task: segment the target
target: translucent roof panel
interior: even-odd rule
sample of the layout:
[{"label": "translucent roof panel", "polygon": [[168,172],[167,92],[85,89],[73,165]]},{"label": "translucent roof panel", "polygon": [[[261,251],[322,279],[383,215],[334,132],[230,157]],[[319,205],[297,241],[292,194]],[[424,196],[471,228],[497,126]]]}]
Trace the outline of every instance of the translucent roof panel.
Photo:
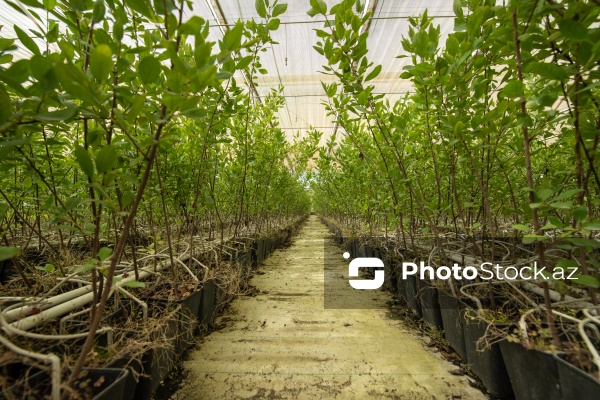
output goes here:
[{"label": "translucent roof panel", "polygon": [[[320,81],[333,82],[336,78],[321,73],[325,58],[316,52],[313,47],[318,40],[314,30],[323,28],[323,18],[318,16],[312,18],[306,14],[310,7],[309,0],[287,0],[288,6],[286,13],[280,16],[281,24],[278,30],[272,33],[273,39],[280,44],[274,45],[261,54],[261,61],[268,74],[255,76],[256,88],[260,96],[264,96],[273,88],[282,86],[286,104],[279,112],[280,127],[291,137],[298,131],[303,132],[312,127],[322,130],[327,135],[334,131],[335,119],[328,114],[322,103],[327,100]],[[419,15],[427,9],[429,16],[434,18],[434,23],[441,26],[442,37],[441,44],[453,29],[453,19],[452,0],[415,0],[411,1],[389,0],[363,0],[373,12],[368,31],[369,60],[383,67],[380,75],[372,81],[376,93],[384,93],[392,103],[411,91],[411,82],[399,77],[410,60],[396,58],[404,52],[401,45],[402,36],[408,34],[408,17]],[[211,26],[209,40],[216,41],[222,38],[223,32],[238,20],[260,19],[255,10],[255,0],[191,0],[191,8],[186,8],[184,14],[185,20],[196,14],[207,20]],[[0,0],[0,25],[5,25],[0,33],[1,37],[16,37],[13,27],[16,23],[27,33],[33,35],[30,29],[39,30],[27,15],[16,11],[4,0]],[[18,49],[14,55],[15,59],[31,56],[27,49]],[[235,74],[239,84],[244,85],[246,79],[240,74]],[[339,0],[325,0],[330,9]],[[43,45],[41,40],[36,39],[42,49]]]}]

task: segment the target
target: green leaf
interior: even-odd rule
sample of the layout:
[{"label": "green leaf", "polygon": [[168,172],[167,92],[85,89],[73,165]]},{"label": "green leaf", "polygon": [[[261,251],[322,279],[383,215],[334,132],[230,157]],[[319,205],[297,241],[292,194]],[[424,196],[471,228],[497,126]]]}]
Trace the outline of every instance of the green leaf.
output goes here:
[{"label": "green leaf", "polygon": [[550,204],[551,207],[558,209],[571,209],[572,207],[572,202],[568,201],[570,202],[555,202]]},{"label": "green leaf", "polygon": [[527,226],[522,224],[516,224],[511,226],[513,227],[511,228],[524,232],[529,232],[530,230],[531,229]]},{"label": "green leaf", "polygon": [[48,122],[67,121],[75,116],[77,112],[78,108],[75,106],[71,106],[66,108],[50,112],[44,113],[39,114],[34,117],[37,120],[44,122]]},{"label": "green leaf", "polygon": [[526,72],[534,73],[539,75],[544,78],[553,80],[562,81],[568,79],[569,75],[565,70],[565,69],[553,63],[533,62],[529,63],[525,69]]},{"label": "green leaf", "polygon": [[317,14],[321,14],[325,15],[327,12],[327,4],[322,0],[310,0],[310,4],[312,8]]},{"label": "green leaf", "polygon": [[567,19],[561,19],[559,22],[559,30],[564,38],[575,41],[583,41],[588,39],[589,37],[588,31],[582,23],[578,21]]},{"label": "green leaf", "polygon": [[73,65],[59,63],[54,66],[55,75],[62,86],[67,93],[76,98],[87,102],[98,107],[102,106],[98,95],[96,91],[97,86],[93,86],[87,75]]},{"label": "green leaf", "polygon": [[524,92],[524,85],[521,81],[517,80],[511,80],[503,87],[499,93],[499,97],[502,96],[509,98],[516,98],[521,96]]},{"label": "green leaf", "polygon": [[76,208],[81,202],[81,200],[80,199],[76,197],[71,197],[73,198],[69,198],[65,203],[65,209],[68,211],[70,211]]},{"label": "green leaf", "polygon": [[535,192],[535,194],[543,201],[547,199],[554,194],[554,191],[550,189],[540,189]]},{"label": "green leaf", "polygon": [[9,208],[8,204],[1,202],[0,203],[0,221],[3,220]]},{"label": "green leaf", "polygon": [[144,16],[151,19],[153,18],[153,12],[149,5],[150,2],[149,2],[145,0],[125,0],[125,4],[134,10],[140,13]]},{"label": "green leaf", "polygon": [[201,35],[202,30],[206,22],[204,19],[196,15],[193,16],[185,22],[180,25],[179,30],[180,33],[186,35]]},{"label": "green leaf", "polygon": [[9,121],[11,116],[13,115],[12,104],[10,97],[1,84],[0,86],[0,126]]},{"label": "green leaf", "polygon": [[582,222],[587,218],[588,214],[588,212],[587,207],[583,206],[576,206],[573,211],[573,215],[574,219],[578,222]]},{"label": "green leaf", "polygon": [[235,51],[241,49],[241,41],[244,30],[244,25],[239,21],[233,28],[226,31],[223,37],[223,43],[226,47],[221,50]]},{"label": "green leaf", "polygon": [[50,273],[55,271],[55,269],[56,269],[54,265],[49,263],[44,266],[36,266],[35,268],[38,270]]},{"label": "green leaf", "polygon": [[19,248],[13,247],[0,247],[0,261],[4,260],[9,259],[18,255],[20,251]]},{"label": "green leaf", "polygon": [[582,226],[583,229],[587,230],[591,230],[596,231],[600,230],[600,221],[589,221],[591,222],[584,223]]},{"label": "green leaf", "polygon": [[22,45],[34,54],[37,55],[41,55],[40,51],[37,45],[33,39],[28,35],[17,25],[13,25],[16,34]]},{"label": "green leaf", "polygon": [[555,267],[560,269],[567,270],[575,268],[575,269],[578,268],[578,264],[575,262],[569,259],[561,259],[557,262]]},{"label": "green leaf", "polygon": [[[204,43],[196,47],[194,51],[194,56],[196,64],[196,68],[201,69],[208,65],[211,55],[213,43]],[[252,57],[253,56],[247,56]]]},{"label": "green leaf", "polygon": [[144,282],[136,281],[127,281],[129,282],[125,282],[122,286],[124,286],[132,288],[140,288],[145,287],[145,283]]},{"label": "green leaf", "polygon": [[95,23],[101,22],[104,18],[106,9],[105,8],[104,0],[96,0],[93,7],[93,11],[92,22]]},{"label": "green leaf", "polygon": [[132,102],[131,106],[128,112],[126,117],[128,121],[133,122],[142,110],[144,108],[146,97],[142,95],[137,95]]},{"label": "green leaf", "polygon": [[83,273],[88,272],[92,270],[96,267],[96,265],[92,263],[88,263],[88,264],[77,266],[74,270],[75,273]]},{"label": "green leaf", "polygon": [[[273,17],[277,17],[280,15],[285,13],[287,9],[288,5],[289,4],[283,3],[285,4],[277,4],[273,9],[272,15]],[[261,0],[257,0],[259,1]]]},{"label": "green leaf", "polygon": [[462,6],[462,1],[460,0],[454,0],[453,3],[453,10],[455,14],[458,18],[464,18],[464,14]]},{"label": "green leaf", "polygon": [[267,23],[267,29],[273,31],[277,30],[279,28],[280,24],[280,19],[276,18],[272,19]]},{"label": "green leaf", "polygon": [[47,11],[52,11],[56,4],[56,0],[43,0],[42,3],[44,7]]},{"label": "green leaf", "polygon": [[369,81],[377,77],[380,73],[382,69],[382,67],[381,65],[377,65],[367,76],[365,79],[365,83],[367,81]]},{"label": "green leaf", "polygon": [[233,73],[229,71],[219,71],[216,76],[216,79],[221,80],[225,80],[230,79],[233,75]]},{"label": "green leaf", "polygon": [[548,218],[548,219],[552,225],[556,226],[557,228],[561,229],[563,228],[563,224],[561,220],[557,217],[553,215],[549,215]]},{"label": "green leaf", "polygon": [[573,277],[573,282],[579,285],[596,289],[600,288],[600,281],[592,276],[579,274],[574,274]]},{"label": "green leaf", "polygon": [[110,144],[105,146],[97,153],[95,158],[96,166],[98,173],[104,173],[112,169],[116,164],[117,160],[117,156],[116,151],[114,145]]},{"label": "green leaf", "polygon": [[106,260],[112,255],[113,251],[111,248],[105,247],[103,247],[98,251],[97,256],[101,262]]},{"label": "green leaf", "polygon": [[571,197],[583,191],[582,189],[571,189],[565,191],[559,195],[552,199],[552,201],[560,201]]},{"label": "green leaf", "polygon": [[550,239],[547,236],[530,234],[528,235],[524,235],[522,240],[523,244],[530,244],[538,241],[542,241]]},{"label": "green leaf", "polygon": [[241,70],[246,68],[252,62],[253,58],[252,54],[251,56],[247,56],[239,60],[235,68],[237,70]]},{"label": "green leaf", "polygon": [[83,171],[88,177],[93,178],[94,174],[94,168],[91,156],[86,149],[79,145],[76,145],[75,150],[75,156],[78,163]]},{"label": "green leaf", "polygon": [[593,249],[597,249],[600,248],[600,242],[592,239],[574,238],[566,238],[567,241],[577,246],[584,247],[588,247]]},{"label": "green leaf", "polygon": [[158,59],[151,55],[141,60],[138,66],[138,73],[142,82],[145,84],[155,83],[160,76],[161,70],[161,65]]},{"label": "green leaf", "polygon": [[267,11],[266,6],[264,0],[255,0],[255,8],[257,12],[258,15],[262,18],[266,18],[267,16]]}]

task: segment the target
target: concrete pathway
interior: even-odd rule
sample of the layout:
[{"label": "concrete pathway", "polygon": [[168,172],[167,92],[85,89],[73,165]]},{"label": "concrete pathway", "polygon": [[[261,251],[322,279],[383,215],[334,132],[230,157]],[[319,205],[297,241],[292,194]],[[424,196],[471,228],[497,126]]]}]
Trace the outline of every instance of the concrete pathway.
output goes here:
[{"label": "concrete pathway", "polygon": [[[465,377],[449,374],[455,367],[425,345],[425,341],[418,332],[411,332],[399,321],[390,318],[384,309],[338,310],[324,308],[323,286],[324,274],[324,254],[342,257],[342,252],[333,242],[325,226],[315,216],[311,216],[290,248],[275,251],[258,270],[265,274],[256,274],[251,282],[260,290],[256,297],[241,297],[234,300],[227,315],[220,318],[227,323],[225,328],[210,335],[191,353],[184,364],[187,374],[186,383],[172,398],[179,399],[453,399],[486,399],[482,393],[469,386]],[[373,291],[373,302],[382,305],[391,297],[388,293]]]}]

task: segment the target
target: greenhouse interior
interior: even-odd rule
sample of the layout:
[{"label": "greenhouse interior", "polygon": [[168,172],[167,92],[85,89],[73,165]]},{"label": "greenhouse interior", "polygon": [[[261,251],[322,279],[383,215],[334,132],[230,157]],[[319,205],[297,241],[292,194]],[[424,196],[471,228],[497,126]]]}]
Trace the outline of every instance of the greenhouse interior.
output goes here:
[{"label": "greenhouse interior", "polygon": [[439,399],[600,400],[600,140],[600,0],[220,0],[0,0],[0,399],[156,399]]}]

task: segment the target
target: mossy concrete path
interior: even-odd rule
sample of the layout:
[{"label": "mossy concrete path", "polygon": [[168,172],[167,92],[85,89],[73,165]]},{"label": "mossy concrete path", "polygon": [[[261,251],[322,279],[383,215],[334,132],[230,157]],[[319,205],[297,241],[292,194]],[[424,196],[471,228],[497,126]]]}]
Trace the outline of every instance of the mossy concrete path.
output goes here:
[{"label": "mossy concrete path", "polygon": [[[229,310],[221,319],[226,327],[207,336],[187,358],[184,364],[187,377],[182,388],[172,397],[176,399],[369,399],[484,399],[485,395],[468,385],[467,377],[450,374],[457,368],[425,345],[427,341],[419,333],[410,330],[400,321],[392,318],[384,307],[376,309],[342,310],[324,308],[324,254],[342,257],[342,251],[333,242],[327,229],[315,216],[311,216],[289,248],[275,251],[258,270],[251,283],[258,289],[258,295],[241,297],[233,301]],[[373,302],[383,305],[390,297],[389,293],[373,291]]]}]

